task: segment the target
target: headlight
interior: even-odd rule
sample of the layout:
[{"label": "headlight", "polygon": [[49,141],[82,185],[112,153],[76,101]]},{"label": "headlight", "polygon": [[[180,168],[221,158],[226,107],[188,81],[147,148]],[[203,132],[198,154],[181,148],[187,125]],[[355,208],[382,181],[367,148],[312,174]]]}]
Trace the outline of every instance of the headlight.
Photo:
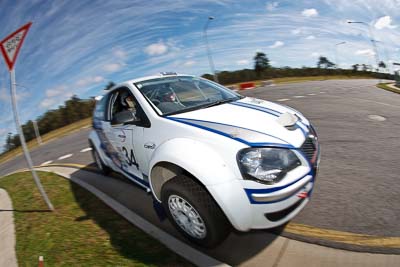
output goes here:
[{"label": "headlight", "polygon": [[269,184],[273,184],[280,181],[285,176],[287,172],[301,165],[301,162],[294,152],[288,149],[274,148],[246,148],[238,152],[238,164],[244,178],[256,180],[263,183]]}]

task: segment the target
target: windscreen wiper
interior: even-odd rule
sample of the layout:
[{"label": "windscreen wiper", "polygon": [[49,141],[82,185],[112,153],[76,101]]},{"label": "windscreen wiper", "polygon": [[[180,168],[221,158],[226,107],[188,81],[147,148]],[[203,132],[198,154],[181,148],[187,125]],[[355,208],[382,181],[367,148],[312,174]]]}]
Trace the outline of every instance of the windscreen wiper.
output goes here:
[{"label": "windscreen wiper", "polygon": [[167,116],[174,115],[187,112],[210,107],[226,103],[238,100],[237,98],[232,98],[228,99],[220,100],[218,101],[202,105],[196,106],[181,110],[173,112],[167,113],[168,114],[163,114],[163,116]]},{"label": "windscreen wiper", "polygon": [[231,102],[238,100],[237,98],[230,98],[226,99],[213,102],[209,104],[202,106],[202,108],[206,108],[219,105],[226,103]]}]

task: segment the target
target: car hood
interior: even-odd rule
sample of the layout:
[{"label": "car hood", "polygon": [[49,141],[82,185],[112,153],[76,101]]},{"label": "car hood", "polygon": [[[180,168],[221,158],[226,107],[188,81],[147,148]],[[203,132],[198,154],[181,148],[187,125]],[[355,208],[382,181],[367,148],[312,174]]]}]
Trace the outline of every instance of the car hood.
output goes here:
[{"label": "car hood", "polygon": [[[303,144],[309,132],[309,122],[302,114],[295,110],[288,107],[264,100],[246,97],[240,100],[194,111],[168,116],[169,119],[219,134],[246,144],[250,146],[273,146],[297,148]],[[280,118],[286,113],[296,115],[297,122],[292,126],[285,125]]]}]

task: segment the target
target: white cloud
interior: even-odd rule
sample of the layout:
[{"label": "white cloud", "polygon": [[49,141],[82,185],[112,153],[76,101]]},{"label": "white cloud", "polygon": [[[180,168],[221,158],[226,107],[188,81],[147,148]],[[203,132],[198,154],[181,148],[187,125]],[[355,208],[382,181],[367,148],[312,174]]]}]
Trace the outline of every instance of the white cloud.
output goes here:
[{"label": "white cloud", "polygon": [[45,95],[47,96],[40,102],[39,106],[44,109],[48,109],[53,107],[61,103],[61,101],[72,96],[74,93],[70,90],[72,89],[64,85],[60,85],[53,88],[46,90]]},{"label": "white cloud", "polygon": [[40,107],[44,109],[48,109],[56,105],[59,101],[58,99],[54,98],[46,98],[40,102]]},{"label": "white cloud", "polygon": [[304,39],[311,40],[312,40],[316,38],[315,36],[311,35],[308,36]]},{"label": "white cloud", "polygon": [[3,102],[10,101],[10,99],[9,95],[6,90],[6,88],[1,88],[0,91],[0,101],[5,101]]},{"label": "white cloud", "polygon": [[121,59],[125,60],[127,57],[127,52],[124,50],[120,48],[117,48],[113,50],[113,55],[118,58]]},{"label": "white cloud", "polygon": [[270,12],[274,10],[278,7],[279,3],[280,2],[269,2],[271,3],[267,3],[266,6],[267,11],[271,11]]},{"label": "white cloud", "polygon": [[166,45],[161,41],[162,42],[155,43],[148,46],[144,49],[144,52],[149,55],[152,56],[160,55],[165,54],[168,50],[168,46]]},{"label": "white cloud", "polygon": [[276,41],[274,44],[269,46],[269,48],[273,48],[272,49],[280,47],[284,45],[284,42],[280,41]]},{"label": "white cloud", "polygon": [[240,66],[247,65],[249,64],[249,61],[247,60],[240,60],[236,61],[236,64]]},{"label": "white cloud", "polygon": [[397,27],[396,25],[392,25],[392,20],[390,16],[386,16],[379,18],[374,25],[376,29],[382,29],[386,28],[393,29]]},{"label": "white cloud", "polygon": [[357,50],[355,53],[356,55],[360,55],[373,56],[375,55],[375,52],[373,50],[369,49],[365,49],[361,50]]},{"label": "white cloud", "polygon": [[62,95],[67,91],[68,91],[68,88],[66,86],[62,85],[46,90],[46,96],[50,98],[53,97],[57,96]]},{"label": "white cloud", "polygon": [[310,9],[304,9],[301,14],[306,17],[313,17],[318,16],[318,11],[316,9],[312,8]]},{"label": "white cloud", "polygon": [[299,28],[295,29],[290,32],[295,35],[297,35],[301,33],[303,31]]},{"label": "white cloud", "polygon": [[[3,88],[1,88],[0,91],[0,101],[8,103],[12,102],[11,101],[11,97],[9,91],[9,89]],[[17,93],[16,97],[17,101],[21,101],[19,100],[26,98],[30,96],[30,93],[24,90],[18,90],[18,87],[17,89]]]},{"label": "white cloud", "polygon": [[125,64],[119,63],[109,63],[111,64],[107,64],[103,66],[103,70],[107,71],[108,72],[115,72],[121,69],[124,65]]},{"label": "white cloud", "polygon": [[189,60],[187,61],[182,65],[189,67],[192,66],[197,62],[193,60]]},{"label": "white cloud", "polygon": [[8,129],[2,128],[0,130],[0,136],[2,136],[6,134],[7,132],[8,134]]},{"label": "white cloud", "polygon": [[320,56],[320,53],[318,52],[313,52],[312,54],[311,52],[311,57],[315,57],[315,58]]},{"label": "white cloud", "polygon": [[88,77],[78,80],[76,83],[77,86],[82,87],[88,86],[90,85],[99,83],[105,81],[104,77],[100,76],[90,76],[92,77]]}]

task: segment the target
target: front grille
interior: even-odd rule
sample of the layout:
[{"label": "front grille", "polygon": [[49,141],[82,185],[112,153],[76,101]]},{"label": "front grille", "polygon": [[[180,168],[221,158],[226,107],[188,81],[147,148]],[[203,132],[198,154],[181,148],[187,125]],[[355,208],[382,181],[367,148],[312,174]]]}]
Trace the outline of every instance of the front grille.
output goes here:
[{"label": "front grille", "polygon": [[313,139],[309,137],[308,137],[301,147],[300,149],[304,154],[308,160],[311,160],[313,157],[316,150],[316,147]]},{"label": "front grille", "polygon": [[277,212],[263,214],[269,220],[275,222],[280,220],[286,217],[287,216],[302,204],[305,199],[306,198],[299,200],[299,201],[285,209]]}]

